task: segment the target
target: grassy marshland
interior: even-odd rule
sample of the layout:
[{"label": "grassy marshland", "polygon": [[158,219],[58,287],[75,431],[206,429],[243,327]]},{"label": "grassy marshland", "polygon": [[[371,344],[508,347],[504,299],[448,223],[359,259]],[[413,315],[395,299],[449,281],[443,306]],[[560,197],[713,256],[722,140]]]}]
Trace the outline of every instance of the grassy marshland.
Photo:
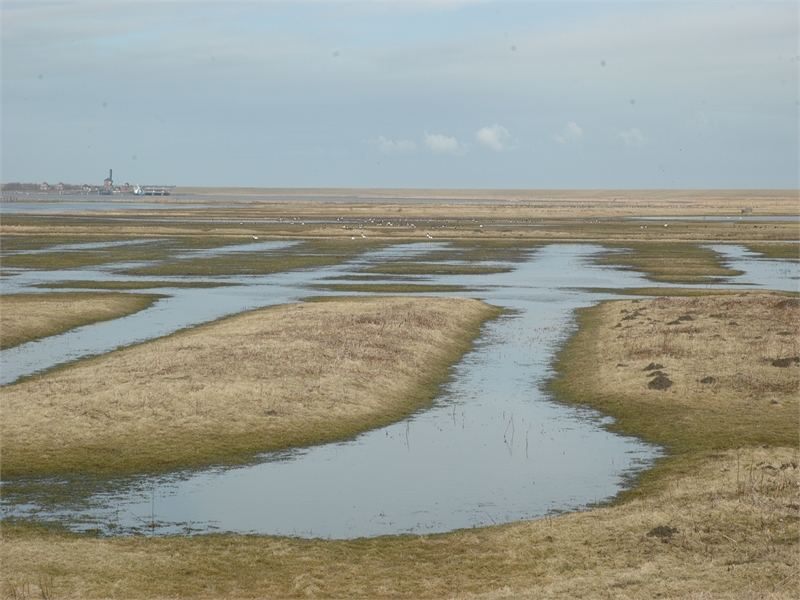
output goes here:
[{"label": "grassy marshland", "polygon": [[64,473],[119,474],[155,471],[222,462],[242,462],[263,451],[341,439],[404,417],[429,403],[446,377],[450,366],[469,348],[482,323],[499,311],[477,300],[449,298],[355,298],[274,307],[243,314],[95,358],[2,389],[2,476]]},{"label": "grassy marshland", "polygon": [[71,292],[67,293],[15,294],[0,295],[0,349],[6,349],[30,341],[63,332],[77,327],[134,313],[149,307],[159,298],[164,296],[148,294],[95,293]]},{"label": "grassy marshland", "polygon": [[[229,536],[97,538],[51,531],[26,524],[5,524],[3,542],[4,593],[8,597],[46,593],[56,598],[219,598],[333,597],[338,598],[753,598],[792,599],[798,596],[798,505],[798,368],[773,366],[770,361],[797,353],[798,304],[780,296],[755,295],[611,301],[581,313],[579,330],[560,356],[556,389],[563,400],[591,404],[618,418],[617,427],[666,445],[671,456],[643,477],[642,485],[612,506],[533,521],[432,536],[404,536],[346,541],[305,540],[262,536]],[[659,363],[673,385],[665,390],[648,389],[649,362]],[[714,383],[698,382],[712,375]]]},{"label": "grassy marshland", "polygon": [[[795,598],[800,596],[797,401],[797,308],[781,296],[728,294],[724,296],[613,301],[580,313],[578,330],[556,363],[561,377],[552,385],[559,400],[591,405],[617,418],[615,428],[663,444],[670,454],[614,505],[540,520],[432,536],[404,536],[346,541],[306,540],[260,536],[229,536],[97,538],[56,531],[28,523],[3,523],[1,591],[3,597],[106,598],[228,597],[449,598]],[[230,209],[173,210],[115,214],[114,239],[156,238],[180,241],[153,249],[152,261],[177,262],[181,248],[247,243],[255,236],[350,243],[351,230],[301,224],[301,219],[340,217],[351,219],[417,219],[415,228],[365,224],[370,241],[426,241],[425,231],[456,246],[462,254],[443,253],[441,259],[477,261],[519,255],[519,248],[554,242],[591,242],[611,245],[623,253],[606,259],[669,281],[700,281],[710,275],[726,275],[716,255],[697,246],[710,243],[741,243],[765,255],[798,258],[796,223],[750,224],[732,221],[745,210],[756,214],[797,215],[796,190],[770,192],[500,192],[443,194],[444,203],[322,203],[255,200],[237,210],[236,223],[182,223],[179,218],[230,218]],[[104,220],[9,216],[0,225],[4,249],[43,249],[56,231],[59,244],[94,240]],[[68,394],[76,423],[109,422],[82,394],[99,398],[97,386],[86,388],[73,380]],[[189,383],[168,353],[155,353],[150,359],[162,383],[176,390]],[[626,217],[652,215],[697,215],[697,221],[647,227]],[[143,414],[161,418],[168,413],[155,394],[148,395]],[[661,371],[673,384],[664,390],[648,388],[652,371]],[[31,268],[54,268],[53,257],[29,260]],[[296,217],[296,224],[255,222],[289,215]],[[731,222],[700,221],[701,216],[731,215]],[[32,426],[32,441],[47,436]],[[772,366],[775,359],[787,359],[788,367]],[[431,263],[439,258],[427,255],[414,260]],[[191,404],[181,418],[193,420]],[[666,290],[642,290],[638,293],[667,294]],[[664,366],[644,372],[651,362]],[[332,195],[316,189],[306,195]],[[481,202],[456,202],[466,196]]]}]

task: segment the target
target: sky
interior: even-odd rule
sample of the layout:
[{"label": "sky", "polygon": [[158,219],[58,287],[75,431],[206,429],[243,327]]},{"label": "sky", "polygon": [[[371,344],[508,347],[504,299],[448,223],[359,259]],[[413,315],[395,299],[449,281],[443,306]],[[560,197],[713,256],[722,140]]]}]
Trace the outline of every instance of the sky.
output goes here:
[{"label": "sky", "polygon": [[798,188],[798,70],[800,66],[797,2],[600,3],[384,2],[105,2],[2,2],[2,182],[99,183],[113,168],[115,183],[191,186],[569,189],[716,188]]}]

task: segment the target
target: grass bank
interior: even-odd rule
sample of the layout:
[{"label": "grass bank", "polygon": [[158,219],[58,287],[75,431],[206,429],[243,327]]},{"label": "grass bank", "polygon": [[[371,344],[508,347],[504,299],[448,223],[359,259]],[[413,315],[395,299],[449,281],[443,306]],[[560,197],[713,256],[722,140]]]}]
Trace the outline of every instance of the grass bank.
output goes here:
[{"label": "grass bank", "polygon": [[[560,356],[555,387],[563,400],[592,405],[618,418],[616,427],[663,444],[671,455],[643,479],[643,485],[614,505],[532,521],[432,536],[403,536],[345,541],[307,540],[261,536],[229,536],[98,538],[50,531],[30,524],[4,524],[2,553],[5,595],[47,593],[56,598],[192,598],[319,597],[350,598],[643,598],[792,599],[798,597],[798,518],[797,367],[772,366],[772,361],[796,352],[798,304],[781,296],[761,295],[611,301],[580,313],[580,328]],[[650,389],[648,374],[659,370],[674,383],[665,389]],[[664,366],[646,371],[652,361]]]},{"label": "grass bank", "polygon": [[29,341],[61,333],[74,328],[101,321],[122,317],[150,307],[156,300],[165,296],[150,294],[96,293],[72,292],[68,293],[14,294],[0,296],[0,349],[7,349]]},{"label": "grass bank", "polygon": [[579,312],[580,327],[560,355],[557,367],[561,375],[551,385],[562,401],[588,404],[616,418],[613,430],[638,436],[667,448],[674,455],[729,449],[758,444],[793,447],[798,446],[798,363],[792,358],[800,355],[800,308],[797,297],[759,293],[742,293],[734,295],[615,300]]},{"label": "grass bank", "polygon": [[5,478],[18,475],[67,473],[116,474],[156,471],[215,463],[241,463],[259,452],[342,439],[401,418],[430,403],[451,366],[470,346],[482,323],[499,311],[477,300],[448,298],[353,298],[326,302],[279,306],[248,313],[98,357],[2,389],[2,474]]}]

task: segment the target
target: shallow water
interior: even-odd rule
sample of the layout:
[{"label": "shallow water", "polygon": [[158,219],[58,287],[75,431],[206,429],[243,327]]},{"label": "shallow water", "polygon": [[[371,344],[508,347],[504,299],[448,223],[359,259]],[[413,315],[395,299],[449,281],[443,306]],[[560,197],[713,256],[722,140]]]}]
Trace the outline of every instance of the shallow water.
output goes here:
[{"label": "shallow water", "polygon": [[760,254],[752,252],[741,246],[723,245],[711,245],[710,248],[723,256],[723,263],[729,268],[742,271],[742,275],[733,280],[734,284],[765,289],[800,292],[800,266],[797,261],[783,260],[775,260],[760,258]]},{"label": "shallow water", "polygon": [[[486,325],[478,344],[453,370],[453,376],[432,408],[388,427],[366,433],[346,442],[263,455],[251,465],[234,468],[217,468],[83,486],[80,480],[57,481],[33,503],[19,489],[20,479],[3,485],[4,514],[67,521],[74,530],[95,528],[109,534],[138,532],[162,534],[217,530],[336,538],[444,531],[513,521],[579,508],[613,497],[623,488],[629,476],[649,465],[659,450],[634,439],[608,434],[598,414],[552,402],[542,387],[551,375],[552,357],[574,328],[574,310],[610,296],[588,293],[581,288],[624,288],[654,285],[634,273],[594,265],[590,258],[601,248],[583,245],[550,245],[534,251],[526,262],[515,263],[513,272],[487,275],[409,277],[402,281],[468,286],[470,295],[513,311]],[[16,355],[3,351],[3,382],[85,354],[98,353],[245,310],[320,295],[311,286],[396,257],[448,248],[446,244],[398,245],[369,253],[342,266],[259,277],[225,278],[245,285],[234,288],[157,290],[174,295],[146,311],[105,324],[98,324],[33,344]],[[732,280],[750,287],[798,289],[797,263],[754,259],[741,249],[722,246],[731,267],[745,272]],[[84,270],[57,274],[22,274],[17,285],[24,286],[45,277],[75,280],[78,271],[91,280],[112,277],[105,272]],[[76,491],[68,503],[58,497],[66,485]]]}]

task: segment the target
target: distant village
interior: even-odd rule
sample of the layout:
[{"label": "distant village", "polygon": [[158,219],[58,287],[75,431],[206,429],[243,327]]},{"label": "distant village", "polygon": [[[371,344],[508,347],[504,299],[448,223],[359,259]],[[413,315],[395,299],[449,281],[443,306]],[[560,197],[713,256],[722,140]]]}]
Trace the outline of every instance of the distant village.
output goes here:
[{"label": "distant village", "polygon": [[156,196],[167,196],[175,186],[157,185],[133,185],[126,183],[119,185],[114,185],[113,178],[113,171],[109,170],[109,176],[104,180],[102,185],[58,183],[52,184],[47,182],[37,183],[24,183],[14,182],[2,184],[2,192],[33,193],[62,194],[78,194],[119,195],[126,194]]}]

